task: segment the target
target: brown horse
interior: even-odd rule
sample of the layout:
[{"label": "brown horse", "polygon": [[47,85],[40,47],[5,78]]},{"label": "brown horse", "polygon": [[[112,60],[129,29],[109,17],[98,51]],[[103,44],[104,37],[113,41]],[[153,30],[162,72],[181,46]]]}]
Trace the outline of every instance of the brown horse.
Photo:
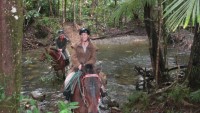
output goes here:
[{"label": "brown horse", "polygon": [[74,102],[78,102],[80,107],[74,110],[74,113],[98,113],[98,106],[100,98],[101,92],[100,92],[102,84],[100,79],[98,75],[96,74],[87,73],[83,72],[82,76],[79,78],[80,82],[77,82],[77,83],[74,90],[73,95],[71,97],[71,101]]},{"label": "brown horse", "polygon": [[45,48],[45,52],[41,54],[43,55],[40,56],[40,61],[45,61],[43,60],[49,59],[51,60],[51,64],[53,68],[56,73],[57,77],[59,77],[59,72],[61,71],[63,79],[65,79],[65,67],[69,65],[69,62],[66,62],[63,57],[62,54],[63,53],[59,51],[55,48],[51,47],[49,48]]}]

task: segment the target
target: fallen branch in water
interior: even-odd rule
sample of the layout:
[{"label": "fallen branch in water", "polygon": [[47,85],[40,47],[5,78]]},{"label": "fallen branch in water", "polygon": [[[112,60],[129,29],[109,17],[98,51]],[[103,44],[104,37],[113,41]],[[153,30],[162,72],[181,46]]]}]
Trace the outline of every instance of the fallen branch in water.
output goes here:
[{"label": "fallen branch in water", "polygon": [[168,72],[174,70],[178,69],[187,68],[189,66],[185,65],[181,65],[183,66],[179,66],[168,69],[166,69]]}]

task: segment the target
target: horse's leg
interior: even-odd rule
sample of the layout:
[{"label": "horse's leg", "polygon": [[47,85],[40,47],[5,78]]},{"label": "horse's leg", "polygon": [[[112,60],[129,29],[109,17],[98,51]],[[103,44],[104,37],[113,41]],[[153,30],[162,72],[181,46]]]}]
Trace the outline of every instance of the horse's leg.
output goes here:
[{"label": "horse's leg", "polygon": [[62,69],[62,75],[64,81],[66,77],[65,74],[65,68]]},{"label": "horse's leg", "polygon": [[59,79],[59,70],[57,70],[56,72],[55,70],[56,78],[57,79]]}]

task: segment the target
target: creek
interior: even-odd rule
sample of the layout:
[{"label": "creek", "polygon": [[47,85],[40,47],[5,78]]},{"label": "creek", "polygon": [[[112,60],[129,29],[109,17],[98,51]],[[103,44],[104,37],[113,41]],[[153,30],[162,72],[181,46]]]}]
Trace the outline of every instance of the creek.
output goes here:
[{"label": "creek", "polygon": [[[137,78],[137,74],[134,70],[134,65],[150,68],[151,64],[148,47],[148,42],[147,37],[143,36],[123,36],[121,37],[117,37],[105,39],[97,40],[91,40],[98,47],[97,58],[97,66],[101,67],[103,72],[107,75],[107,79],[108,83],[107,86],[108,94],[111,98],[115,100],[122,106],[126,101],[127,103],[127,98],[131,92],[135,91],[135,85]],[[44,50],[43,48],[29,51],[23,53],[23,72],[22,95],[29,95],[33,91],[40,91],[46,93],[46,99],[42,102],[39,103],[39,107],[44,111],[50,111],[55,113],[59,111],[57,105],[58,101],[64,101],[64,98],[62,94],[62,81],[54,81],[54,73],[51,68],[49,63],[45,62],[40,62],[38,59],[40,55]],[[190,52],[191,51],[182,51],[169,46],[168,51],[167,59],[169,67],[176,66],[176,60],[179,65],[187,64]]]}]

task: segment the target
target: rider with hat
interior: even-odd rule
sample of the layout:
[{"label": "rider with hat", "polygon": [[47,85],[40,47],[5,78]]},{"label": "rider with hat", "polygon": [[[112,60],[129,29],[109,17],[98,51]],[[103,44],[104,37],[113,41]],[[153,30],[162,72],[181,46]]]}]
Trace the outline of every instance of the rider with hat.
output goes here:
[{"label": "rider with hat", "polygon": [[[80,42],[78,43],[74,46],[73,47],[73,52],[71,56],[72,64],[72,72],[68,74],[65,80],[64,84],[68,86],[69,82],[77,70],[82,70],[83,66],[88,65],[86,64],[90,64],[94,66],[96,62],[96,53],[97,49],[91,42],[89,36],[90,36],[90,32],[89,30],[85,28],[81,28],[79,32],[80,38]],[[65,95],[67,100],[69,100],[70,97],[69,92],[67,92],[63,95]],[[66,89],[67,88],[69,87],[65,87],[65,91]]]},{"label": "rider with hat", "polygon": [[66,51],[66,47],[68,42],[69,42],[69,40],[66,35],[65,35],[63,30],[59,30],[58,33],[58,37],[55,39],[56,43],[56,47],[59,51],[63,53],[63,55],[62,53],[63,57],[67,64],[69,64],[69,57]]},{"label": "rider with hat", "polygon": [[92,64],[94,66],[96,62],[96,53],[97,49],[96,48],[91,42],[89,37],[90,35],[90,31],[88,29],[84,28],[80,29],[79,33],[80,37],[80,41],[79,43],[75,45],[74,49],[74,53],[72,55],[72,61],[74,69],[78,68],[80,70],[83,68],[81,67],[87,64]]}]

